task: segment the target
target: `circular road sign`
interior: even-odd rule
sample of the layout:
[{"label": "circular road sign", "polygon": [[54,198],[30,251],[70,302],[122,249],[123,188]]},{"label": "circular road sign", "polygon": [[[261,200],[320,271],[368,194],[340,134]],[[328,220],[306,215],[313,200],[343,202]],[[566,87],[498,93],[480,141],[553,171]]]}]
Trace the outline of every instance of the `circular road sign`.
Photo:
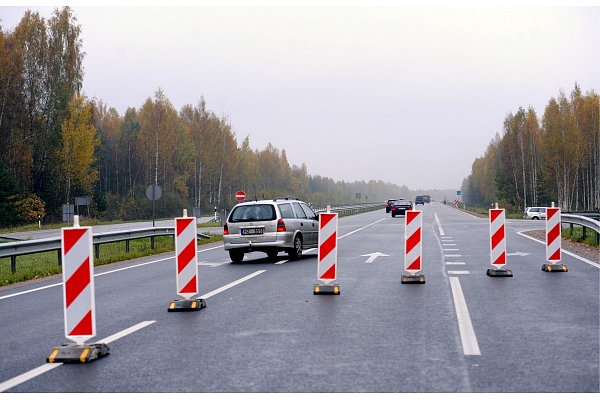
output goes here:
[{"label": "circular road sign", "polygon": [[235,196],[238,201],[243,201],[245,198],[245,192],[240,190],[241,191],[237,191]]},{"label": "circular road sign", "polygon": [[162,190],[160,186],[156,185],[150,185],[146,190],[146,195],[148,199],[153,200],[157,200],[161,198],[162,194]]}]

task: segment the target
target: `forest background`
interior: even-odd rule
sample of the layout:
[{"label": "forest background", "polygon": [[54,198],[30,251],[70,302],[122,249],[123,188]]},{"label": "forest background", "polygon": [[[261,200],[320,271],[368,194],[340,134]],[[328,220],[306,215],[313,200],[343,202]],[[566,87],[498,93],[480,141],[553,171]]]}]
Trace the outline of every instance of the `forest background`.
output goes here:
[{"label": "forest background", "polygon": [[[433,199],[456,198],[456,189],[434,189],[418,192],[403,186],[379,180],[347,182],[309,174],[306,164],[289,166],[285,152],[270,143],[262,150],[252,150],[248,136],[239,143],[227,116],[220,116],[209,110],[202,95],[196,105],[188,104],[177,111],[160,88],[138,108],[129,107],[123,115],[96,98],[88,99],[81,91],[84,76],[81,28],[69,7],[63,7],[46,20],[36,12],[27,11],[13,32],[0,29],[0,228],[39,221],[56,222],[61,221],[63,204],[73,204],[76,197],[90,197],[89,217],[103,221],[150,219],[155,211],[157,219],[181,216],[181,210],[198,208],[208,215],[215,209],[230,209],[236,202],[235,193],[242,189],[250,197],[275,197],[288,195],[300,198],[316,206],[348,204],[354,202],[382,202],[389,198],[413,198],[418,194],[429,194]],[[496,202],[509,209],[520,210],[533,205],[545,206],[554,201],[565,210],[598,209],[600,202],[600,158],[599,97],[593,90],[584,93],[576,83],[569,97],[560,91],[557,99],[550,99],[540,120],[532,107],[506,116],[502,134],[496,133],[483,156],[474,160],[471,174],[463,181],[460,198],[468,204],[485,207]],[[161,187],[163,196],[153,204],[146,196],[147,187],[154,184]]]}]

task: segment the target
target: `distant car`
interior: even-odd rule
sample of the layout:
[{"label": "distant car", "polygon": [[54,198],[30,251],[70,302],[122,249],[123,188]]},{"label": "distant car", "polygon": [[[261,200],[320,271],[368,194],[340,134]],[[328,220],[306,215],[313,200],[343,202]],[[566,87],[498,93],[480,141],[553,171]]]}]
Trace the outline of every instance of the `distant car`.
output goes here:
[{"label": "distant car", "polygon": [[223,238],[224,248],[228,253],[233,264],[241,263],[246,253],[258,251],[266,253],[270,259],[275,259],[280,251],[286,252],[290,259],[300,259],[303,249],[318,248],[318,236],[319,218],[307,204],[295,198],[286,197],[269,200],[248,200],[240,202],[233,207],[224,226]]},{"label": "distant car", "polygon": [[425,203],[424,197],[422,196],[416,196],[415,203],[415,205],[420,205],[418,204],[424,205]]},{"label": "distant car", "polygon": [[524,220],[525,219],[538,220],[547,218],[546,217],[546,208],[544,207],[528,207],[525,211],[523,215]]},{"label": "distant car", "polygon": [[394,217],[397,215],[405,215],[406,210],[411,210],[413,209],[413,205],[411,201],[409,200],[397,200],[392,204],[391,211],[391,216]]},{"label": "distant car", "polygon": [[390,213],[393,201],[394,202],[398,200],[396,199],[388,199],[386,202],[386,213]]}]

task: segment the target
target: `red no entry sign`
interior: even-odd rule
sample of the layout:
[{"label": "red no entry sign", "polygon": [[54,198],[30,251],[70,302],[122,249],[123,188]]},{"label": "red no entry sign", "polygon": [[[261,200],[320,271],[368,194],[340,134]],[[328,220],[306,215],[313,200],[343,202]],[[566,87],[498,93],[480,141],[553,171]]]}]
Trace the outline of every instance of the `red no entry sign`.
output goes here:
[{"label": "red no entry sign", "polygon": [[236,194],[235,196],[238,201],[241,201],[245,199],[245,192],[240,190],[241,191],[236,192]]}]

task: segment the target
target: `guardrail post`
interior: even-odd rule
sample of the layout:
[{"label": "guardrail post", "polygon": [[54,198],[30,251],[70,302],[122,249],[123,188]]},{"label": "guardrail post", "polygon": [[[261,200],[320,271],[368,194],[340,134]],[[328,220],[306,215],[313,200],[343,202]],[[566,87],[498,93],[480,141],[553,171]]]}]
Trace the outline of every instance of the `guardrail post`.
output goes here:
[{"label": "guardrail post", "polygon": [[151,238],[151,249],[154,250],[155,246],[155,242],[154,237],[153,235]]},{"label": "guardrail post", "polygon": [[130,240],[126,240],[126,253],[129,253],[130,251]]},{"label": "guardrail post", "polygon": [[95,258],[98,259],[99,259],[99,244],[97,244],[93,247],[95,247]]},{"label": "guardrail post", "polygon": [[11,271],[12,273],[16,273],[16,256],[11,256]]},{"label": "guardrail post", "polygon": [[57,250],[58,262],[58,266],[61,266],[62,268],[62,260],[61,249],[59,249]]}]

